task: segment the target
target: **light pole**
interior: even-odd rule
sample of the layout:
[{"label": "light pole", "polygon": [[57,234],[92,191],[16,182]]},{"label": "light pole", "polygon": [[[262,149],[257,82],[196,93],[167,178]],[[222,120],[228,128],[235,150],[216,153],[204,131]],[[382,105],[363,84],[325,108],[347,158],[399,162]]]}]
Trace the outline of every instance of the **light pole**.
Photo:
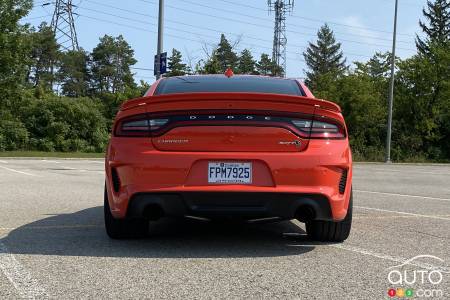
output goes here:
[{"label": "light pole", "polygon": [[398,0],[396,0],[395,3],[394,29],[393,34],[393,44],[392,48],[391,67],[391,75],[389,91],[388,117],[387,131],[386,146],[386,153],[385,162],[390,164],[391,160],[390,154],[391,150],[391,146],[392,124],[392,114],[393,108],[394,92],[395,70],[395,63],[396,41],[397,22],[398,4]]},{"label": "light pole", "polygon": [[160,63],[161,65],[160,58],[161,54],[163,51],[163,42],[164,12],[164,0],[159,0],[159,8],[158,29],[158,34],[157,55],[157,61],[156,68],[157,66],[156,75],[156,79],[160,79],[161,77],[160,69],[161,71]]}]

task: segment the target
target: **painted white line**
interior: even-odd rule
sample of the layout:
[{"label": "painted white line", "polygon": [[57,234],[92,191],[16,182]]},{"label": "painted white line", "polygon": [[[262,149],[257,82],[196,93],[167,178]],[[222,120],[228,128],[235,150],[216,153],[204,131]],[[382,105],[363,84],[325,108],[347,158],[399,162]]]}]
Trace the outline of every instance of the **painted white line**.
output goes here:
[{"label": "painted white line", "polygon": [[425,196],[414,195],[402,194],[395,193],[379,192],[375,191],[359,190],[353,190],[356,192],[364,193],[377,194],[384,195],[395,196],[411,198],[418,198],[434,200],[443,201],[450,201],[450,199],[448,198],[431,197]]},{"label": "painted white line", "polygon": [[367,210],[372,210],[376,211],[393,213],[405,215],[420,217],[427,218],[437,219],[450,221],[450,218],[441,217],[432,215],[426,215],[411,213],[406,212],[389,210],[376,208],[359,206],[355,206],[353,207]]},{"label": "painted white line", "polygon": [[[355,215],[351,218],[356,219],[385,219],[404,218],[416,218],[420,216],[410,215],[380,215],[382,216],[374,215]],[[450,215],[434,215],[437,217],[450,217]]]},{"label": "painted white line", "polygon": [[40,161],[51,163],[54,163],[59,164],[60,162],[59,161],[51,160],[44,159]]},{"label": "painted white line", "polygon": [[439,175],[450,175],[450,173],[446,172],[435,172],[419,170],[416,169],[412,170],[402,170],[382,169],[377,169],[371,168],[370,170],[365,168],[356,168],[359,170],[365,170],[377,172],[383,172],[400,173],[407,174],[411,173],[418,174]]},{"label": "painted white line", "polygon": [[21,298],[33,299],[38,298],[50,298],[45,289],[41,286],[39,284],[25,268],[21,263],[17,261],[13,255],[9,253],[7,247],[0,240],[0,269],[3,273],[13,285],[18,292]]},{"label": "painted white line", "polygon": [[2,168],[9,171],[17,173],[26,175],[31,176],[40,177],[40,176],[33,174],[21,171],[20,171],[13,169],[2,166],[0,166],[0,168]]},{"label": "painted white line", "polygon": [[0,160],[0,163],[8,164],[8,162],[3,160]]},{"label": "painted white line", "polygon": [[[102,224],[82,224],[80,225],[52,225],[44,226],[46,225],[38,226],[29,226],[19,227],[23,230],[30,230],[51,229],[67,229],[88,228],[102,228],[105,226]],[[19,229],[16,227],[0,227],[0,231],[11,231]]]},{"label": "painted white line", "polygon": [[88,160],[90,161],[86,161],[88,162],[100,164],[104,164],[106,162],[102,161],[96,161]]}]

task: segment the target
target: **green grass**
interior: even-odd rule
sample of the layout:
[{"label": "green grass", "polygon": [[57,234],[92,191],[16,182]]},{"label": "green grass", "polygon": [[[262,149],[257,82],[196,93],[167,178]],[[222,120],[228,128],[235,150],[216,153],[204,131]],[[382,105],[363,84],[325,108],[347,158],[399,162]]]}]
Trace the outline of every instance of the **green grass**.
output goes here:
[{"label": "green grass", "polygon": [[41,157],[64,158],[104,158],[105,154],[103,153],[92,153],[70,152],[51,152],[31,151],[4,151],[0,153],[0,157]]}]

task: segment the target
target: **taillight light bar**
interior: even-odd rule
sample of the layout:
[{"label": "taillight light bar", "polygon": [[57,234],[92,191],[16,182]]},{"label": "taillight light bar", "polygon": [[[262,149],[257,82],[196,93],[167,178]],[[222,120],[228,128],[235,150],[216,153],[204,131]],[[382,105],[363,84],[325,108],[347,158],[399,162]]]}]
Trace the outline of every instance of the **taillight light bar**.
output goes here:
[{"label": "taillight light bar", "polygon": [[150,136],[153,131],[157,131],[169,122],[169,119],[165,118],[158,118],[152,119],[145,115],[139,115],[131,117],[122,119],[117,124],[114,132],[116,136],[125,137],[145,137]]},{"label": "taillight light bar", "polygon": [[173,128],[183,126],[217,126],[224,125],[281,127],[292,131],[302,138],[325,139],[341,139],[346,137],[345,127],[337,121],[328,118],[320,117],[320,121],[316,117],[305,115],[300,115],[300,117],[269,116],[261,114],[243,114],[223,113],[219,114],[209,113],[207,114],[194,114],[153,116],[151,115],[143,114],[125,118],[118,121],[114,131],[114,136],[125,137],[143,137],[158,136],[163,134]]},{"label": "taillight light bar", "polygon": [[321,139],[334,139],[345,138],[345,130],[343,126],[330,120],[323,121],[313,120],[307,120],[295,119],[291,121],[296,127],[306,134],[308,134],[310,138]]}]

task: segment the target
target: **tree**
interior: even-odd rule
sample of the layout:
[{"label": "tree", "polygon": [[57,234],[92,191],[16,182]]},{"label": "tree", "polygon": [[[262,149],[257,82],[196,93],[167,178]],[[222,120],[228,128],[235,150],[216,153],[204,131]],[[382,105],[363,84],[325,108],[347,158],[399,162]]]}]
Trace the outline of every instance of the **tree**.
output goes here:
[{"label": "tree", "polygon": [[177,76],[182,76],[190,73],[189,69],[186,64],[184,64],[182,60],[182,56],[181,52],[175,49],[172,49],[172,54],[168,59],[168,67],[169,71],[166,76],[168,77]]},{"label": "tree", "polygon": [[119,92],[123,92],[128,88],[135,88],[135,83],[130,68],[133,65],[137,62],[134,56],[134,51],[121,35],[116,37],[106,35],[100,39],[100,43],[94,48],[91,55],[92,87],[94,93],[100,93],[109,92],[114,93]]},{"label": "tree", "polygon": [[416,36],[416,45],[418,50],[420,54],[428,54],[430,51],[430,43],[443,44],[449,42],[450,38],[450,1],[446,0],[436,0],[435,2],[427,1],[427,11],[424,7],[423,14],[428,21],[429,25],[419,20],[419,24],[422,30],[425,34],[425,36],[422,40],[417,34]]},{"label": "tree", "polygon": [[278,66],[275,62],[271,60],[268,54],[267,54],[262,53],[261,56],[260,60],[256,63],[256,68],[257,74],[268,76],[280,76],[284,73],[283,72],[282,68]]},{"label": "tree", "polygon": [[309,70],[306,73],[307,78],[306,83],[312,90],[318,89],[320,77],[331,73],[336,78],[343,74],[347,68],[346,65],[346,59],[343,58],[343,54],[341,50],[341,44],[336,42],[333,32],[326,23],[325,25],[320,28],[317,34],[318,38],[316,44],[310,43],[306,51],[303,55]]},{"label": "tree", "polygon": [[364,63],[359,62],[355,62],[356,66],[357,66],[356,73],[366,74],[375,80],[378,79],[385,79],[390,77],[391,59],[391,53],[387,52],[385,53],[376,52],[369,60],[368,62]]},{"label": "tree", "polygon": [[238,62],[238,66],[237,73],[246,74],[253,74],[257,71],[255,69],[256,65],[256,61],[254,60],[250,50],[246,49],[244,49],[241,53]]},{"label": "tree", "polygon": [[32,50],[31,51],[31,63],[29,67],[28,80],[35,87],[39,86],[44,90],[52,91],[55,78],[54,69],[60,53],[59,50],[59,46],[57,42],[53,31],[51,27],[47,25],[44,21],[39,27],[37,32],[33,32],[31,35]]},{"label": "tree", "polygon": [[233,51],[233,47],[226,38],[224,34],[221,34],[220,41],[216,49],[214,49],[200,72],[208,74],[215,74],[224,73],[229,67],[236,71],[238,64],[238,58],[237,54]]},{"label": "tree", "polygon": [[88,68],[89,57],[88,53],[81,49],[78,51],[74,50],[61,54],[59,69],[56,75],[59,83],[61,84],[62,94],[66,96],[73,97],[79,97],[86,96],[88,91],[90,76]]},{"label": "tree", "polygon": [[220,72],[225,72],[227,68],[229,68],[236,69],[238,60],[237,54],[233,51],[233,48],[229,42],[226,38],[224,34],[223,35],[222,33],[221,38],[215,53],[220,67]]},{"label": "tree", "polygon": [[397,75],[396,92],[394,106],[394,119],[399,121],[394,122],[393,133],[394,148],[392,153],[401,159],[419,157],[426,159],[438,160],[443,158],[450,159],[450,153],[450,67],[450,51],[449,42],[441,45],[433,43],[429,46],[429,55],[416,55],[400,63]]},{"label": "tree", "polygon": [[17,98],[17,93],[20,86],[24,81],[26,70],[26,63],[28,59],[30,46],[27,41],[26,36],[28,30],[26,26],[22,26],[17,22],[28,13],[32,6],[32,0],[11,0],[7,1],[0,1],[0,104],[3,109],[5,104],[9,106],[11,100]]}]

